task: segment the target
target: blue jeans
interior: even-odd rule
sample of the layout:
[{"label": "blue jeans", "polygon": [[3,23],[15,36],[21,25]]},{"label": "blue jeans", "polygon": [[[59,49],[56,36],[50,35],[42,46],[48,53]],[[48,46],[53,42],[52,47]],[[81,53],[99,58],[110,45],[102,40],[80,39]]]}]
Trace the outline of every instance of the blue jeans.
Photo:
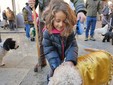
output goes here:
[{"label": "blue jeans", "polygon": [[87,24],[86,31],[86,35],[85,35],[87,39],[89,35],[89,30],[90,32],[90,36],[93,37],[94,36],[94,32],[96,24],[97,19],[98,18],[94,17],[87,16],[86,24]]},{"label": "blue jeans", "polygon": [[30,25],[29,24],[25,24],[26,32],[26,37],[29,38],[30,38]]}]

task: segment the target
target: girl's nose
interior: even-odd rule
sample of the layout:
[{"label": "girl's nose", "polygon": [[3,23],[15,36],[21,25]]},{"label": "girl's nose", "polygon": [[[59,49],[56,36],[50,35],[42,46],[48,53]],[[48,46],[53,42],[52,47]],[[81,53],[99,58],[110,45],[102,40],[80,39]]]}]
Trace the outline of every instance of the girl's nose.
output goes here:
[{"label": "girl's nose", "polygon": [[61,28],[63,26],[63,22],[60,22],[59,25]]}]

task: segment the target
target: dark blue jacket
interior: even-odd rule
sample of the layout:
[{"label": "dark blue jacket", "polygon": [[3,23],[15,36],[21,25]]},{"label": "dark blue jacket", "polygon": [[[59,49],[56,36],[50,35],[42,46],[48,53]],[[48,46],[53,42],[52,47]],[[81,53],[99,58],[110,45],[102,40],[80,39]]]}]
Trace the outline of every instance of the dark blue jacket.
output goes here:
[{"label": "dark blue jacket", "polygon": [[[46,29],[43,34],[43,39],[42,43],[44,48],[44,52],[45,56],[48,61],[50,65],[50,67],[54,69],[58,66],[64,61],[72,61],[74,64],[75,66],[77,63],[78,49],[78,48],[75,37],[74,32],[69,36],[67,37],[69,38],[62,38],[59,33],[54,33],[56,34],[52,33],[54,34],[49,34],[49,33]],[[65,59],[62,60],[62,58],[63,54]],[[64,50],[61,49],[64,47]],[[63,42],[63,46],[62,44]]]}]

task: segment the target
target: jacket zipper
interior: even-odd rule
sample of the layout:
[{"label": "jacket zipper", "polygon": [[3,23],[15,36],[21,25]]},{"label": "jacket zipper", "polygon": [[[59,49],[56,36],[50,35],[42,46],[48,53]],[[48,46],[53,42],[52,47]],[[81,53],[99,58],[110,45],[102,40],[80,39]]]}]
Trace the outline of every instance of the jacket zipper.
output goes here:
[{"label": "jacket zipper", "polygon": [[62,45],[62,53],[61,60],[64,60],[64,39],[62,37],[61,41]]}]

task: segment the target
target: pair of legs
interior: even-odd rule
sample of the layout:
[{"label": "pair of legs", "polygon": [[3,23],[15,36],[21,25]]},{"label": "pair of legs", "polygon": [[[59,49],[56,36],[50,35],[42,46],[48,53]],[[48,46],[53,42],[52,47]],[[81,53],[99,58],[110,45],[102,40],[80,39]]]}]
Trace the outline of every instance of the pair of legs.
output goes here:
[{"label": "pair of legs", "polygon": [[[42,42],[43,36],[43,32],[42,31],[44,27],[45,23],[44,25],[44,22],[39,22],[38,33],[39,40],[40,48],[40,55],[41,53],[40,57],[41,61],[40,59],[41,62],[40,63],[41,65],[39,66],[43,67],[46,66],[46,60],[44,54]],[[38,65],[39,67],[38,63],[37,63],[34,69],[34,72],[38,72]]]},{"label": "pair of legs", "polygon": [[30,24],[25,24],[25,28],[26,32],[25,30],[26,34],[26,37],[29,38],[30,38]]},{"label": "pair of legs", "polygon": [[86,19],[87,23],[86,21],[87,25],[85,35],[86,39],[88,39],[89,35],[89,30],[90,32],[90,37],[93,38],[94,36],[94,32],[96,24],[97,18],[95,17],[87,16],[87,21]]},{"label": "pair of legs", "polygon": [[35,29],[33,24],[25,24],[25,28],[24,29],[26,33],[26,37],[32,41],[35,41]]}]

